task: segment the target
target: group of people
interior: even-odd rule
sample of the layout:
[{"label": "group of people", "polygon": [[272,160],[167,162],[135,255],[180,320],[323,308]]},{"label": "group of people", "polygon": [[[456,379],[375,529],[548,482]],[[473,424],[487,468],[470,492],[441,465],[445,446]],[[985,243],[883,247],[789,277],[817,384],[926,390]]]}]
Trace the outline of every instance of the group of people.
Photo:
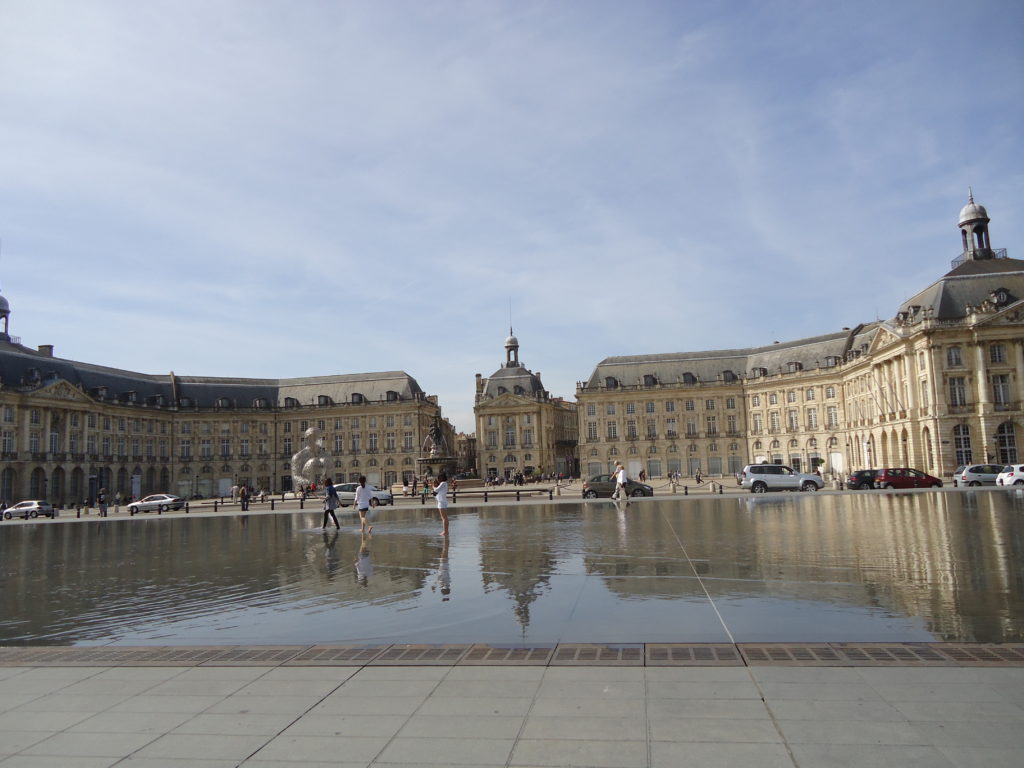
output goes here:
[{"label": "group of people", "polygon": [[[371,505],[372,495],[372,487],[367,485],[365,476],[361,475],[355,490],[353,502],[358,511],[360,518],[360,531],[368,535],[372,533],[373,527],[369,525],[367,517]],[[449,533],[449,520],[447,512],[449,486],[446,473],[442,471],[438,475],[433,484],[433,492],[436,498],[437,507],[442,521],[442,536],[447,537]],[[326,529],[329,521],[333,521],[338,530],[340,526],[335,511],[340,504],[339,496],[331,478],[326,478],[324,482],[324,513],[322,529]],[[415,490],[415,477],[412,485]]]}]

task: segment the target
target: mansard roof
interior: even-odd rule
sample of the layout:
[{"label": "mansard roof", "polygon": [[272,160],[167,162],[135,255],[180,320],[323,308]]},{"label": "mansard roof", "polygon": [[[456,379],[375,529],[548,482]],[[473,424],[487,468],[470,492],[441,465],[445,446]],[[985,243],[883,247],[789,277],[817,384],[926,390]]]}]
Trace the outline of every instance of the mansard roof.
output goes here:
[{"label": "mansard roof", "polygon": [[159,396],[165,405],[173,405],[185,399],[197,407],[215,407],[225,399],[233,407],[251,407],[256,400],[263,400],[268,407],[283,406],[286,398],[293,398],[301,405],[317,404],[324,395],[334,403],[353,402],[353,395],[358,394],[368,403],[389,399],[388,393],[395,393],[391,399],[419,399],[425,395],[414,378],[402,371],[397,371],[276,379],[177,376],[172,373],[153,375],[59,358],[10,342],[0,341],[0,385],[30,390],[61,378],[93,396],[105,387],[107,400],[122,400],[130,392],[135,392],[135,402],[146,403]]},{"label": "mansard roof", "polygon": [[967,260],[934,283],[905,301],[900,308],[900,312],[943,320],[961,319],[967,316],[967,306],[977,306],[989,298],[992,293],[1001,288],[1005,289],[1017,300],[1024,298],[1024,261],[1015,259],[989,259],[985,260]]},{"label": "mansard roof", "polygon": [[522,394],[530,396],[544,395],[545,391],[539,376],[523,366],[507,366],[499,369],[485,380],[482,396],[487,399],[503,394],[500,389],[512,393],[517,386],[522,388]]}]

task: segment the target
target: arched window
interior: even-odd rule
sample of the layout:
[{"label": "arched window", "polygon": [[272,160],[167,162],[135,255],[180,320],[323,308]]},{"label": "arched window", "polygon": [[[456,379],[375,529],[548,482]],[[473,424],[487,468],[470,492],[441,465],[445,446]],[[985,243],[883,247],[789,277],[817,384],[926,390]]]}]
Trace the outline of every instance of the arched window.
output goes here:
[{"label": "arched window", "polygon": [[617,379],[613,377],[606,377],[605,382],[605,387],[608,389],[614,389],[618,388],[618,384],[619,384]]},{"label": "arched window", "polygon": [[1018,463],[1018,454],[1016,445],[1015,428],[1013,421],[1007,421],[1000,424],[996,432],[996,437],[997,455],[999,462],[1005,465]]},{"label": "arched window", "polygon": [[327,395],[318,395],[318,405],[323,406],[328,406],[333,405],[333,401],[331,397]]},{"label": "arched window", "polygon": [[354,404],[361,404],[365,402],[365,398],[364,398],[363,394],[356,392],[357,393],[352,393],[351,398],[351,402]]}]

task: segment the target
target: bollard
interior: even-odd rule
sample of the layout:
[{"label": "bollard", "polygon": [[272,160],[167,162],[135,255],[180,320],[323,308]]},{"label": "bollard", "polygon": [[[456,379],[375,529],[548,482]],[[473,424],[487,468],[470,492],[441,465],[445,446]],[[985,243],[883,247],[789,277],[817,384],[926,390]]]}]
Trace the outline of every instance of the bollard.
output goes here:
[{"label": "bollard", "polygon": [[272,497],[270,500],[270,507],[271,511],[274,511],[275,507],[275,501]]},{"label": "bollard", "polygon": [[218,508],[218,499],[214,498],[213,503],[213,511],[216,512]]},{"label": "bollard", "polygon": [[684,485],[684,496],[688,496],[688,486]]},{"label": "bollard", "polygon": [[304,504],[305,498],[304,496],[300,496],[300,510],[304,510]]},{"label": "bollard", "polygon": [[549,488],[549,500],[553,500],[553,493],[552,489]]},{"label": "bollard", "polygon": [[457,492],[453,491],[452,496],[452,502],[453,504],[456,503],[457,499]]},{"label": "bollard", "polygon": [[184,510],[185,512],[185,514],[189,514],[190,508],[189,504],[190,503],[186,502]]},{"label": "bollard", "polygon": [[724,492],[724,485],[720,483],[718,486],[718,492],[721,496]]},{"label": "bollard", "polygon": [[520,492],[518,489],[516,492],[516,498],[517,502],[520,501]]},{"label": "bollard", "polygon": [[485,490],[484,493],[484,501],[487,502],[488,500],[488,491]]},{"label": "bollard", "polygon": [[162,515],[162,505],[159,505],[157,509],[158,515]]}]

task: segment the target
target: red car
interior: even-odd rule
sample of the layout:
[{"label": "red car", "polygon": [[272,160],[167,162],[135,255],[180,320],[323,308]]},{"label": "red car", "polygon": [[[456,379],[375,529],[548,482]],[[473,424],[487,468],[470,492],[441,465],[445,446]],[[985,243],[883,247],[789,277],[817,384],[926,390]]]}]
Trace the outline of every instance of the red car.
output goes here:
[{"label": "red car", "polygon": [[879,470],[874,478],[875,486],[879,488],[905,489],[914,488],[941,488],[943,484],[940,479],[917,470],[909,468],[885,468]]}]

